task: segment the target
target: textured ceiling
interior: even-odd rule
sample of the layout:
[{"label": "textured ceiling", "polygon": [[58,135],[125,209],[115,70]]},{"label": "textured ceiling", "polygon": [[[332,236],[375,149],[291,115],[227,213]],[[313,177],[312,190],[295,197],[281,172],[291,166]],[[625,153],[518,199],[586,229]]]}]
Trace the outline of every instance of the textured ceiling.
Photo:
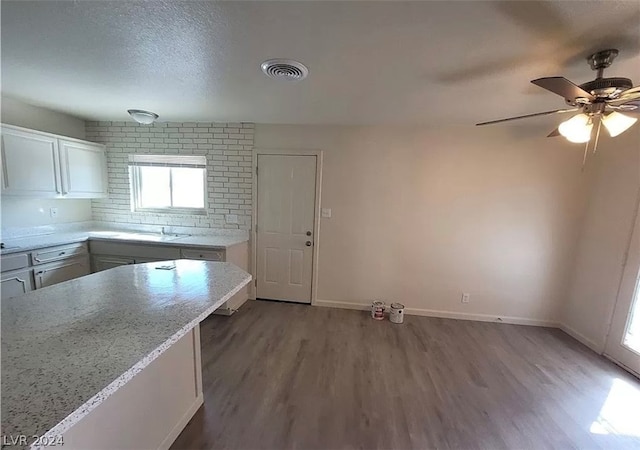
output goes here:
[{"label": "textured ceiling", "polygon": [[[85,118],[126,121],[128,107],[157,111],[162,120],[249,121],[264,123],[344,124],[463,124],[563,107],[562,99],[528,83],[537,77],[562,75],[580,84],[595,77],[583,58],[591,51],[614,46],[622,51],[608,75],[628,77],[640,85],[640,1],[487,2],[483,1],[367,2],[301,1],[297,2],[57,1],[1,1],[2,94]],[[295,58],[310,68],[310,76],[302,82],[290,83],[269,79],[260,72],[260,62],[270,58]]]}]

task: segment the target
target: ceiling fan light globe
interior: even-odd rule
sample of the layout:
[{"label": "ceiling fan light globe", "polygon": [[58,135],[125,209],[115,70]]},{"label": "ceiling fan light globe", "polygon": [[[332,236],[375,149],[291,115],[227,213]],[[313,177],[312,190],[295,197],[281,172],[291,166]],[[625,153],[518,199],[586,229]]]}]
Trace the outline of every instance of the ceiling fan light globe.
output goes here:
[{"label": "ceiling fan light globe", "polygon": [[602,122],[609,133],[611,137],[615,137],[619,135],[628,129],[636,123],[638,119],[617,112],[613,112],[602,118]]},{"label": "ceiling fan light globe", "polygon": [[589,141],[591,136],[591,132],[579,135],[574,135],[570,137],[566,136],[565,137],[567,140],[573,143],[585,143]]},{"label": "ceiling fan light globe", "polygon": [[584,114],[579,114],[574,116],[566,121],[561,123],[558,128],[559,133],[569,141],[575,143],[584,143],[590,140],[592,130],[593,126],[588,115]]}]

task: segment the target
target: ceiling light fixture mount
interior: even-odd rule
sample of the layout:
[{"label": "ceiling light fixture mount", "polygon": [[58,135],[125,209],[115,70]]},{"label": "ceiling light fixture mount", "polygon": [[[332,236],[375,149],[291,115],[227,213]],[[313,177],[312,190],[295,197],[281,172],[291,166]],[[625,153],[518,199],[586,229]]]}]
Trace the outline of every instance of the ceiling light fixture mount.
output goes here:
[{"label": "ceiling light fixture mount", "polygon": [[157,120],[159,116],[155,113],[148,111],[136,109],[129,109],[127,111],[132,118],[137,122],[145,125],[149,125],[153,123]]},{"label": "ceiling light fixture mount", "polygon": [[305,65],[297,61],[289,59],[271,59],[264,61],[261,65],[261,69],[268,77],[285,81],[300,81],[307,77],[309,70]]}]

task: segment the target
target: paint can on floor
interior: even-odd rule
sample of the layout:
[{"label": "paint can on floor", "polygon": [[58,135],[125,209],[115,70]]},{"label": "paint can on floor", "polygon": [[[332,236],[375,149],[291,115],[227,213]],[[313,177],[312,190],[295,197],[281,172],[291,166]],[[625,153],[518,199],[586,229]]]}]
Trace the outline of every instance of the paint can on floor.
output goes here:
[{"label": "paint can on floor", "polygon": [[381,301],[375,301],[372,303],[371,310],[371,317],[376,320],[382,320],[384,319],[384,315],[385,303]]},{"label": "paint can on floor", "polygon": [[400,324],[403,323],[404,315],[404,305],[403,305],[399,303],[392,303],[390,309],[390,314],[389,318],[392,323]]}]

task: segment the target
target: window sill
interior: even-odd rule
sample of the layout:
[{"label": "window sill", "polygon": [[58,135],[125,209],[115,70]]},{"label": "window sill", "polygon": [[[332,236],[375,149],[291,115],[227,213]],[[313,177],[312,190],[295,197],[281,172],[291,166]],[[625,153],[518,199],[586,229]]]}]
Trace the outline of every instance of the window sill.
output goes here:
[{"label": "window sill", "polygon": [[151,214],[174,215],[189,215],[204,216],[208,215],[207,210],[203,209],[189,208],[138,208],[132,211],[134,213]]}]

